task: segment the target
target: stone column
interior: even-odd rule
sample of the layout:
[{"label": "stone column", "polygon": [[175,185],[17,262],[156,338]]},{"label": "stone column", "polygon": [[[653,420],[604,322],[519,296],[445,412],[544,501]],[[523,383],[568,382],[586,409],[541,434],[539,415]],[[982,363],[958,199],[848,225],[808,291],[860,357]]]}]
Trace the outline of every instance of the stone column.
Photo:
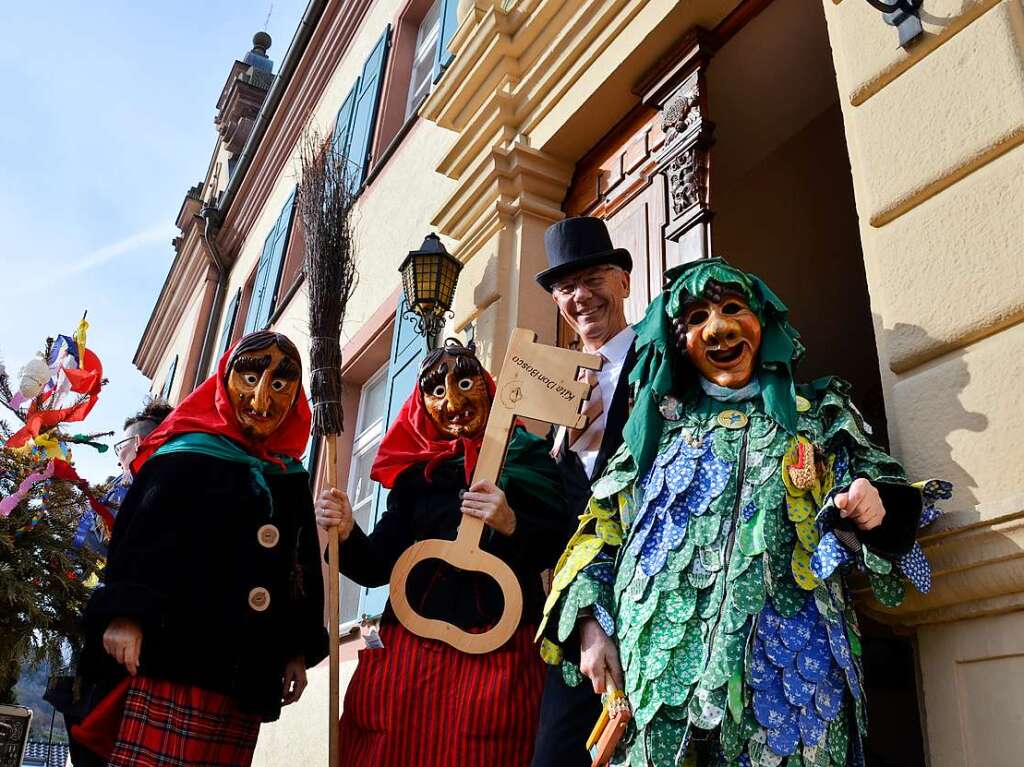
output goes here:
[{"label": "stone column", "polygon": [[541,342],[556,343],[556,310],[533,276],[547,266],[543,242],[544,229],[563,217],[562,206],[574,166],[530,147],[521,125],[518,69],[513,40],[516,31],[528,23],[538,23],[535,17],[499,3],[478,1],[459,3],[460,27],[451,44],[455,57],[449,71],[423,107],[424,117],[459,133],[459,137],[437,170],[459,184],[432,221],[439,231],[459,242],[452,252],[465,264],[455,302],[453,330],[461,331],[472,322],[481,360],[494,372],[502,360],[508,338],[515,327],[535,329]]}]

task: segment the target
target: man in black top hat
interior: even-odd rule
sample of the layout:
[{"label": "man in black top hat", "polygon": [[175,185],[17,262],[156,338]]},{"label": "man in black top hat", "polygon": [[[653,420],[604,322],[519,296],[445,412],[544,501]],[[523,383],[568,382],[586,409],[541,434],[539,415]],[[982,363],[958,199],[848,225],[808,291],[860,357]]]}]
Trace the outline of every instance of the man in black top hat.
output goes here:
[{"label": "man in black top hat", "polygon": [[[597,217],[573,217],[554,224],[545,232],[545,244],[550,267],[536,276],[538,283],[550,293],[561,315],[579,337],[583,351],[603,357],[603,368],[597,373],[587,372],[593,388],[584,412],[590,416],[589,426],[582,431],[559,429],[555,436],[555,455],[574,523],[589,501],[591,482],[603,473],[606,462],[622,443],[622,432],[629,410],[628,374],[635,360],[634,346],[635,334],[626,320],[624,303],[629,294],[632,260],[627,250],[613,247],[605,222]],[[532,767],[586,767],[592,762],[584,744],[601,711],[598,692],[585,684],[570,688],[563,679],[561,666],[551,665],[548,670]],[[581,620],[580,632],[587,632],[592,619]],[[566,539],[574,532],[566,530]]]}]

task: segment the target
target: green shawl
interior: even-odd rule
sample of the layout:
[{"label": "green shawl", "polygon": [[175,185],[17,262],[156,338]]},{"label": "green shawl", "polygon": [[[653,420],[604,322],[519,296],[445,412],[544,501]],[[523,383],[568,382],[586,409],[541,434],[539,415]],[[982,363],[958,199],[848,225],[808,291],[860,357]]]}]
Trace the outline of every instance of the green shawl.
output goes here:
[{"label": "green shawl", "polygon": [[624,440],[635,459],[642,475],[652,463],[657,450],[663,419],[659,409],[662,399],[670,394],[688,399],[699,398],[699,383],[691,366],[678,364],[685,353],[677,349],[672,323],[690,297],[700,297],[709,280],[738,288],[760,320],[762,328],[762,341],[757,363],[757,374],[766,413],[791,434],[796,434],[797,417],[793,371],[805,352],[798,333],[788,322],[788,308],[760,278],[730,265],[720,258],[709,258],[696,261],[671,269],[666,274],[666,287],[651,303],[644,317],[635,327],[637,360],[629,379],[635,391],[635,403],[624,429]]}]

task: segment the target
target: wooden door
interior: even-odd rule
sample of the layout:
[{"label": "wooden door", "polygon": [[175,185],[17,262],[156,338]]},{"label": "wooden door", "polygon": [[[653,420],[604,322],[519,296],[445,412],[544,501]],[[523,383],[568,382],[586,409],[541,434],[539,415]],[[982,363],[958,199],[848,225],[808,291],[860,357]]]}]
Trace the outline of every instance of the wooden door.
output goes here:
[{"label": "wooden door", "polygon": [[[665,239],[667,220],[667,195],[664,175],[655,171],[657,153],[663,142],[660,112],[642,105],[629,114],[578,163],[573,183],[567,195],[565,208],[567,216],[597,216],[605,219],[614,245],[628,249],[632,257],[631,292],[626,309],[627,319],[631,324],[641,319],[648,305],[661,289],[664,272],[678,262],[675,244]],[[559,317],[559,344],[567,346],[575,345],[575,336]]]}]

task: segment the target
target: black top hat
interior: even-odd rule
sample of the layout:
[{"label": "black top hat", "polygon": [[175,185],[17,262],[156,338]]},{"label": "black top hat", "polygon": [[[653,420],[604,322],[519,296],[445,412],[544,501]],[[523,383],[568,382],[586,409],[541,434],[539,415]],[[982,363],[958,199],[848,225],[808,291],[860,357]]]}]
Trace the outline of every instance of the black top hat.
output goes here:
[{"label": "black top hat", "polygon": [[537,282],[546,290],[551,291],[554,283],[564,276],[590,267],[606,264],[617,266],[628,272],[632,270],[632,258],[626,249],[613,247],[605,221],[595,217],[575,217],[562,220],[549,227],[545,233],[545,246],[550,267],[536,275]]}]

